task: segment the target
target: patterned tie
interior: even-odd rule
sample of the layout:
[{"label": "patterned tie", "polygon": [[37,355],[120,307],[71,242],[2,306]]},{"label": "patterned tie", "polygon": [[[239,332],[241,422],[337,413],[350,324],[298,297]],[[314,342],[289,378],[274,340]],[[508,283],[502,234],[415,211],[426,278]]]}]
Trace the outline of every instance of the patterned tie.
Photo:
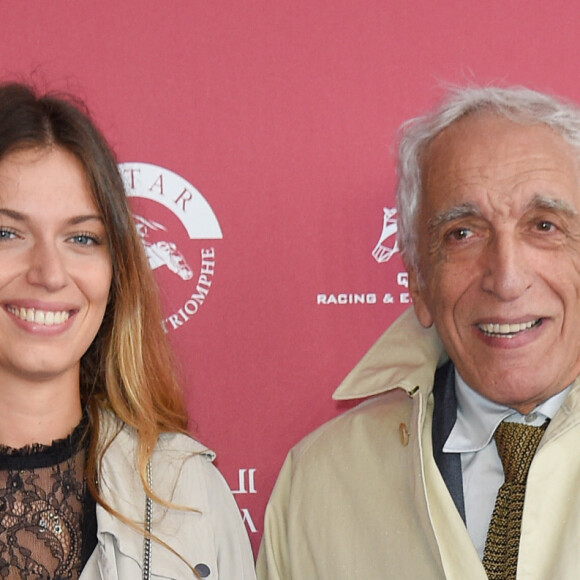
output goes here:
[{"label": "patterned tie", "polygon": [[549,421],[546,421],[542,426],[537,427],[511,422],[501,422],[494,435],[499,455],[503,465],[505,479],[498,492],[486,540],[483,559],[484,567],[490,580],[507,580],[516,578],[516,572],[526,480],[533,457]]}]

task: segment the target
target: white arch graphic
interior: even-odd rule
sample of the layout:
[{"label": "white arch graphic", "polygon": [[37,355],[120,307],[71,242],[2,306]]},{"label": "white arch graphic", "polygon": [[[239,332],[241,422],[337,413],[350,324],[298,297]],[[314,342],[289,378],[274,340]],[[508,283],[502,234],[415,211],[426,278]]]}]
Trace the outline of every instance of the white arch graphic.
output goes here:
[{"label": "white arch graphic", "polygon": [[216,216],[211,207],[200,192],[190,183],[180,176],[172,171],[153,164],[138,162],[125,162],[119,164],[119,169],[123,178],[127,195],[151,200],[164,206],[178,218],[185,228],[190,239],[223,239],[222,231]]}]

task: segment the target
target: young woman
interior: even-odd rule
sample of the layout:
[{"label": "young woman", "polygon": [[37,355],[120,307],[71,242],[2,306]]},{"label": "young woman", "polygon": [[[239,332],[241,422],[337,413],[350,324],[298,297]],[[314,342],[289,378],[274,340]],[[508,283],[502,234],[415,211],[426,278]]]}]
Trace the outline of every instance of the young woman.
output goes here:
[{"label": "young woman", "polygon": [[187,435],[187,415],[161,322],[155,283],[135,229],[115,160],[107,144],[80,105],[51,95],[38,97],[31,88],[16,84],[0,85],[0,578],[137,580],[143,578],[255,579],[248,539],[234,501],[223,479],[212,465],[213,453]]}]

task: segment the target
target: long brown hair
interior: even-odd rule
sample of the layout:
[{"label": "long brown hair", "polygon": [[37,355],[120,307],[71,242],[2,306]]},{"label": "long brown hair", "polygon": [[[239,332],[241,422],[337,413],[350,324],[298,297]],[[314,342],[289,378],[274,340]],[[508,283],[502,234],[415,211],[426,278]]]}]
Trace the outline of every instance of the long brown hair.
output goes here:
[{"label": "long brown hair", "polygon": [[82,164],[106,229],[113,270],[109,301],[101,326],[94,340],[81,360],[80,381],[81,401],[89,416],[90,438],[87,467],[87,481],[90,492],[104,508],[126,521],[100,498],[96,484],[101,459],[110,441],[103,441],[100,422],[103,411],[111,411],[125,424],[135,431],[137,443],[137,467],[145,492],[157,501],[166,502],[154,495],[147,483],[147,463],[155,447],[159,434],[165,432],[187,432],[187,412],[176,374],[173,356],[161,324],[161,313],[156,284],[141,243],[137,235],[114,154],[92,120],[84,105],[73,97],[54,94],[37,95],[34,89],[22,84],[9,83],[0,85],[0,161],[12,152],[25,149],[59,147],[73,154]]}]

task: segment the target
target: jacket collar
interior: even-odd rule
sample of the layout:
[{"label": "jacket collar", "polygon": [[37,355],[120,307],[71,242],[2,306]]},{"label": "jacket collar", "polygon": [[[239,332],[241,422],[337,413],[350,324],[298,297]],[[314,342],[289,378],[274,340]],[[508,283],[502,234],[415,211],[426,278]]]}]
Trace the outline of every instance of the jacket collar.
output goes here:
[{"label": "jacket collar", "polygon": [[347,376],[333,394],[334,400],[345,400],[363,398],[386,392],[395,388],[402,388],[411,394],[418,388],[426,393],[431,387],[436,368],[448,360],[438,335],[433,328],[425,329],[420,325],[412,307],[401,315],[376,342]]}]

